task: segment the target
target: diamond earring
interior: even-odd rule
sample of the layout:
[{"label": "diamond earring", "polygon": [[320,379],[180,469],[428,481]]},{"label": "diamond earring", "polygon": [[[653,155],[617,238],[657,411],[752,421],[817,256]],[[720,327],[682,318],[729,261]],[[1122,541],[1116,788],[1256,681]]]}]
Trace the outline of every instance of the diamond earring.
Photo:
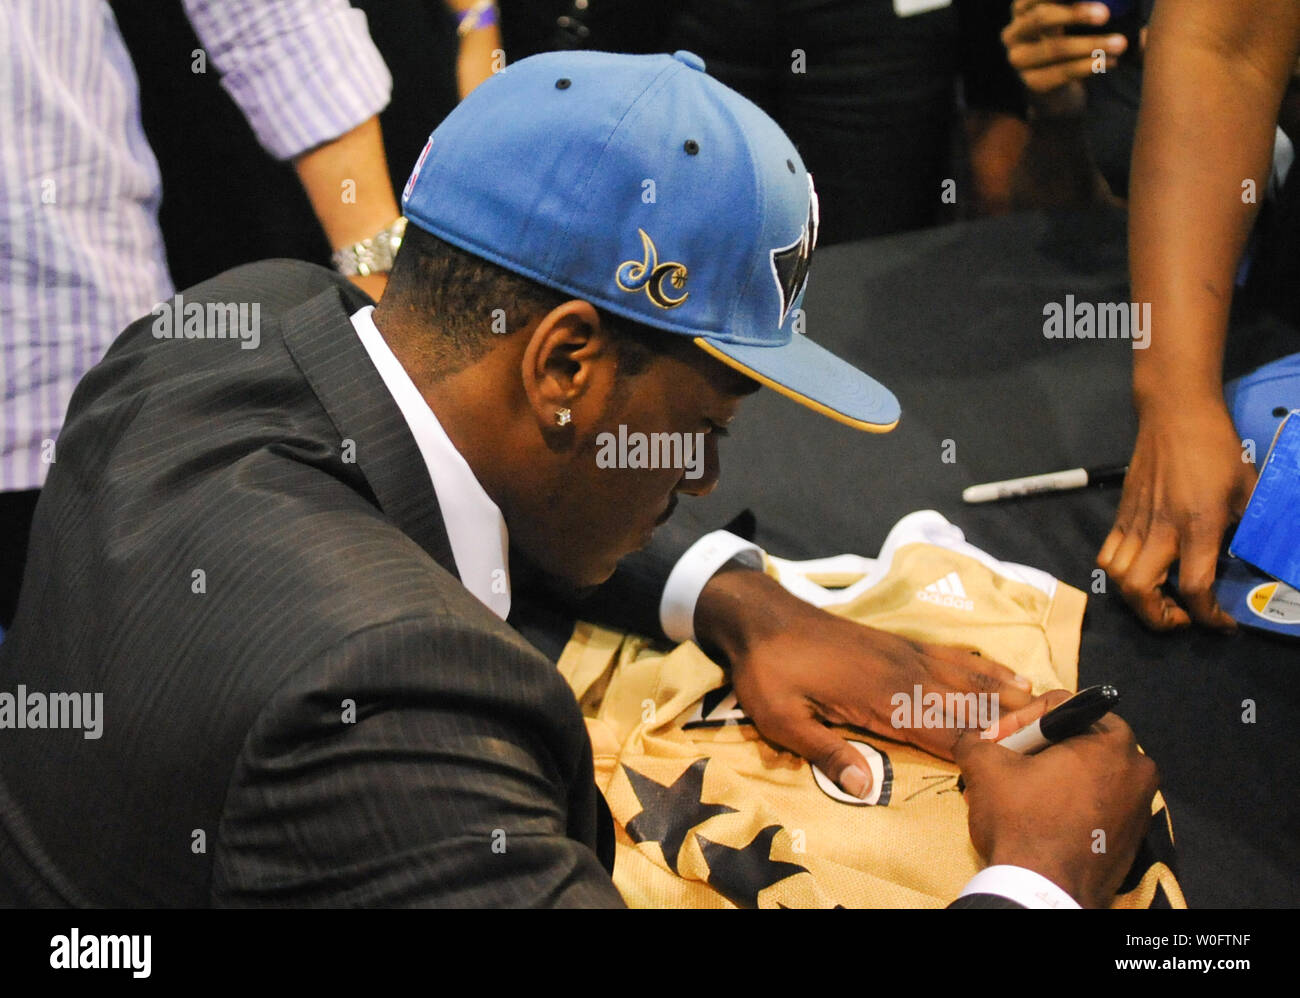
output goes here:
[{"label": "diamond earring", "polygon": [[557,425],[562,427],[568,425],[572,419],[572,414],[570,409],[566,407],[558,409],[555,414],[555,418]]}]

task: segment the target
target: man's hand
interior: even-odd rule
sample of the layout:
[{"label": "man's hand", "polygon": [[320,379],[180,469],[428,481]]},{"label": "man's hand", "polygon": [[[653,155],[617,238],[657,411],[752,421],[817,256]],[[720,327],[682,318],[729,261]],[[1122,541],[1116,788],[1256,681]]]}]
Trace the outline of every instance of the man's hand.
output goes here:
[{"label": "man's hand", "polygon": [[1064,35],[1065,27],[1101,27],[1109,20],[1110,12],[1104,4],[1092,2],[1070,4],[1050,3],[1043,0],[1015,0],[1012,20],[1002,32],[1002,39],[1011,65],[1016,69],[1034,104],[1047,114],[1080,114],[1087,98],[1081,81],[1094,73],[1094,50],[1101,49],[1107,54],[1107,64],[1126,49],[1127,41],[1122,34]]},{"label": "man's hand", "polygon": [[[1010,178],[1009,197],[1012,207],[1025,209],[1083,207],[1116,201],[1093,159],[1085,128],[1086,91],[1082,82],[1097,70],[1095,52],[1105,52],[1106,69],[1129,45],[1123,34],[1101,34],[1101,28],[1110,18],[1108,7],[1099,3],[1060,4],[1034,0],[1015,0],[1012,20],[1001,34],[1010,64],[1017,70],[1027,91],[1029,135]],[[1098,34],[1066,35],[1065,28],[1078,25]]]},{"label": "man's hand", "polygon": [[[969,733],[960,738],[955,753],[965,779],[971,841],[989,865],[1011,864],[1039,873],[1062,888],[1086,908],[1107,907],[1132,864],[1149,824],[1151,803],[1159,783],[1156,765],[1139,751],[1131,728],[1115,714],[1106,714],[1088,734],[1069,738],[1028,757]],[[1027,724],[1071,695],[1059,689],[1039,698],[1025,708],[1001,719],[996,733],[1000,738]]]},{"label": "man's hand", "polygon": [[[724,569],[709,582],[696,605],[695,627],[702,642],[719,649],[730,663],[733,687],[742,706],[766,738],[806,758],[849,793],[864,798],[871,789],[870,768],[859,752],[823,724],[851,724],[915,745],[944,758],[951,758],[961,729],[950,716],[940,728],[893,727],[894,695],[904,693],[911,699],[918,684],[924,693],[974,692],[997,695],[999,710],[1014,710],[1030,702],[1030,684],[1003,665],[966,650],[913,641],[836,616],[800,600],[763,573],[745,569]],[[977,717],[969,716],[965,726],[975,726]]]},{"label": "man's hand", "polygon": [[[1114,525],[1098,554],[1097,565],[1119,584],[1123,597],[1147,625],[1159,631],[1187,626],[1192,619],[1204,625],[1232,631],[1236,622],[1217,605],[1212,589],[1221,542],[1230,523],[1240,519],[1256,479],[1255,465],[1243,460],[1242,445],[1224,404],[1219,400],[1196,406],[1144,410],[1140,415],[1139,430]],[[1180,561],[1178,589],[1186,609],[1161,589],[1173,560]]]}]

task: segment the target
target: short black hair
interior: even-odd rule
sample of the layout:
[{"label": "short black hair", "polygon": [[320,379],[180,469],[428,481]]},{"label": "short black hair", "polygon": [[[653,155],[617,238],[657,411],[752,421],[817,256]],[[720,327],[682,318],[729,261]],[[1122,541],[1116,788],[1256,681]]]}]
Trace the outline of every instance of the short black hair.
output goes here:
[{"label": "short black hair", "polygon": [[[512,333],[577,295],[550,288],[453,245],[410,223],[395,259],[383,297],[385,309],[393,309],[401,319],[414,315],[432,321],[420,323],[422,329],[432,325],[438,333],[421,338],[418,348],[432,377],[446,377],[476,362],[490,350],[496,335]],[[686,341],[684,337],[617,316],[597,306],[602,325],[614,331],[617,344],[617,378],[621,380],[642,373],[654,357],[678,350]]]}]

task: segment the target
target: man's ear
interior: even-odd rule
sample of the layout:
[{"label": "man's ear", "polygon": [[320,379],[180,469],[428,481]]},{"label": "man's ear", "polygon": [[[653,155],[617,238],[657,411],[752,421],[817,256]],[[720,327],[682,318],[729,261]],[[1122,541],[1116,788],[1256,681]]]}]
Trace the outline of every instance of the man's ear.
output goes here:
[{"label": "man's ear", "polygon": [[[538,321],[527,341],[522,358],[522,381],[528,402],[541,427],[550,430],[572,423],[580,432],[593,426],[605,411],[612,396],[617,365],[617,347],[612,329],[601,324],[600,313],[588,302],[574,298],[556,307]],[[556,416],[562,410],[569,410],[570,418],[561,422]]]}]

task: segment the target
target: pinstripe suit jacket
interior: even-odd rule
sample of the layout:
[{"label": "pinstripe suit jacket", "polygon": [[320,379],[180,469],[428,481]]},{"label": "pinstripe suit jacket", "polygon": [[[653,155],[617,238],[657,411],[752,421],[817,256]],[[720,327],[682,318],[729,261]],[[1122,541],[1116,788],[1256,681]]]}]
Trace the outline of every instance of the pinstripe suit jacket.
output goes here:
[{"label": "pinstripe suit jacket", "polygon": [[[103,692],[102,737],[71,730],[0,730],[0,903],[122,906],[337,905],[620,905],[608,874],[613,833],[593,782],[590,747],[574,697],[551,663],[460,585],[437,502],[415,442],[347,318],[369,299],[329,271],[302,263],[273,261],[239,268],[183,293],[186,303],[260,303],[260,346],[244,350],[237,339],[158,339],[150,315],[130,326],[77,388],[38,510],[18,617],[0,650],[0,690]],[[655,593],[677,551],[660,547],[611,581],[605,596],[617,606],[638,591],[647,608],[613,623],[652,627]]]}]

